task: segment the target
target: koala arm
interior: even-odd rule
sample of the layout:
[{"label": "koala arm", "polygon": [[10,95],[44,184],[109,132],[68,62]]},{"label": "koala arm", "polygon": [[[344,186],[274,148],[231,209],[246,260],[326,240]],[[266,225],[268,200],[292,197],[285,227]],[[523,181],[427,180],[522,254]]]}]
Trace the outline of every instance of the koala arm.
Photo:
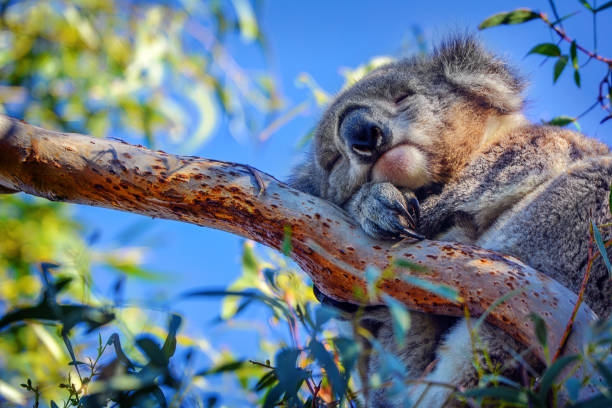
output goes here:
[{"label": "koala arm", "polygon": [[418,201],[413,193],[409,191],[402,192],[389,182],[377,183],[369,182],[361,185],[359,189],[348,201],[344,207],[360,224],[364,231],[373,238],[383,240],[392,240],[407,237],[418,239],[424,239],[418,232],[419,216],[420,218]]}]

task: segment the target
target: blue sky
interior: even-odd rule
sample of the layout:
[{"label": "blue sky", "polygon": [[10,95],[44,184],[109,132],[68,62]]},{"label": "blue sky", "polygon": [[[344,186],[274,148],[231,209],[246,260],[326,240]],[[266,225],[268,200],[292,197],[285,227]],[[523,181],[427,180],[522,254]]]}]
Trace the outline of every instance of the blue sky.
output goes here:
[{"label": "blue sky", "polygon": [[[309,90],[296,86],[296,78],[303,72],[309,73],[324,90],[335,93],[344,82],[338,68],[354,67],[378,55],[397,55],[405,41],[412,40],[412,26],[419,25],[428,40],[434,42],[453,32],[476,32],[477,24],[494,13],[525,7],[551,12],[547,1],[439,1],[435,2],[395,1],[311,1],[267,1],[264,9],[262,27],[270,43],[271,67],[281,82],[288,109],[311,97]],[[135,224],[147,226],[145,234],[135,240],[136,245],[155,241],[145,263],[166,277],[163,281],[149,283],[133,280],[128,285],[128,298],[149,300],[158,295],[173,297],[188,289],[205,287],[222,288],[236,278],[239,272],[242,239],[223,232],[170,221],[156,220],[109,210],[80,206],[75,208],[75,213],[88,229],[101,233],[100,246],[113,247],[118,233]],[[591,63],[583,72],[582,90],[577,90],[568,67],[556,86],[552,86],[552,60],[542,65],[543,58],[538,56],[525,57],[527,51],[537,43],[557,41],[540,21],[533,21],[522,26],[500,27],[482,31],[479,36],[486,46],[515,65],[530,82],[526,95],[528,102],[525,113],[532,120],[548,119],[561,114],[576,115],[592,104],[596,97],[596,86],[604,72],[603,64]],[[204,157],[248,164],[284,180],[301,155],[295,142],[314,126],[320,112],[314,108],[283,127],[264,144],[247,141],[238,141],[231,136],[224,121],[217,126],[215,137],[193,154]],[[217,346],[229,345],[244,352],[248,350],[240,334],[220,328],[210,329],[207,323],[218,314],[219,303],[214,301],[179,302],[173,307],[185,314],[189,321],[189,331],[207,336]],[[564,15],[577,10],[584,10],[565,24],[566,30],[588,48],[592,47],[591,16],[578,2],[566,0],[558,4],[560,14]],[[612,121],[599,127],[603,112],[597,108],[580,122],[585,133],[612,144]],[[262,60],[255,51],[236,40],[230,42],[231,51],[239,63],[247,69],[262,69]],[[600,54],[612,56],[612,13],[611,9],[601,15],[599,23]],[[100,276],[101,281],[112,280],[114,276]]]}]

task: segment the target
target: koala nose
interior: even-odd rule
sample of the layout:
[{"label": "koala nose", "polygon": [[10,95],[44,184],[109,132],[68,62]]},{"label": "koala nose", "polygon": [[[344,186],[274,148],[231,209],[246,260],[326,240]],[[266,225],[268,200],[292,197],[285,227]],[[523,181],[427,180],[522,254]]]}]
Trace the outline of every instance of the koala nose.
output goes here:
[{"label": "koala nose", "polygon": [[344,139],[351,150],[360,157],[365,159],[374,158],[376,154],[387,141],[388,135],[385,126],[372,119],[366,110],[362,109],[358,109],[351,112],[343,119],[340,129],[340,134]]}]

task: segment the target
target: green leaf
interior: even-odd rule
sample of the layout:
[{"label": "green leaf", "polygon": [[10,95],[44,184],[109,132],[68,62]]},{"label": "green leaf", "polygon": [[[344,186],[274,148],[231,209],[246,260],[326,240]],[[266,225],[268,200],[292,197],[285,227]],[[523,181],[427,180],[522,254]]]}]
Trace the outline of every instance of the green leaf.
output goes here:
[{"label": "green leaf", "polygon": [[166,357],[168,359],[173,356],[176,348],[176,336],[179,328],[182,322],[182,318],[176,314],[172,314],[169,319],[168,328],[168,334],[164,343],[162,347],[162,351]]},{"label": "green leaf", "polygon": [[242,263],[242,271],[244,275],[257,276],[258,268],[259,270],[259,265],[254,250],[254,246],[250,242],[246,242],[243,246]]},{"label": "green leaf", "polygon": [[392,323],[394,335],[397,344],[402,347],[405,345],[406,335],[410,327],[411,321],[409,312],[403,304],[390,296],[386,294],[383,294],[383,298],[389,309],[392,319]]},{"label": "green leaf", "polygon": [[290,255],[292,251],[291,239],[292,233],[292,229],[290,225],[285,225],[283,228],[284,233],[282,247],[282,253],[286,256],[290,256]]},{"label": "green leaf", "polygon": [[571,17],[580,13],[580,11],[576,11],[559,18],[559,19],[552,22],[551,21],[551,25],[556,25],[570,17]]},{"label": "green leaf", "polygon": [[123,363],[129,368],[133,369],[136,366],[131,361],[125,354],[122,349],[119,337],[117,333],[113,333],[107,342],[107,345],[111,344],[114,346],[115,352],[117,359]]},{"label": "green leaf", "polygon": [[557,126],[562,127],[567,125],[573,122],[577,119],[567,116],[565,116],[561,115],[563,116],[558,116],[545,123],[546,124],[552,126]]},{"label": "green leaf", "polygon": [[543,401],[545,401],[547,397],[548,393],[553,385],[556,379],[567,366],[580,358],[576,355],[571,355],[562,357],[555,361],[551,366],[547,368],[542,377],[540,383],[540,388],[538,394],[539,398]]},{"label": "green leaf", "polygon": [[578,62],[577,53],[576,41],[574,40],[571,45],[570,48],[570,54],[573,66],[575,70],[578,70],[579,68]]},{"label": "green leaf", "polygon": [[480,30],[500,25],[505,25],[518,24],[526,22],[535,19],[540,18],[540,14],[528,9],[519,9],[509,12],[504,12],[496,14],[484,20],[478,27]]},{"label": "green leaf", "polygon": [[337,309],[323,305],[320,305],[315,311],[315,330],[320,330],[324,324],[328,321],[333,318],[338,317],[339,313]]},{"label": "green leaf", "polygon": [[584,7],[591,11],[593,11],[593,10],[590,4],[585,0],[578,0]]},{"label": "green leaf", "polygon": [[301,368],[297,367],[297,359],[300,353],[300,350],[293,348],[279,350],[275,357],[276,373],[279,383],[269,391],[263,406],[273,407],[280,397],[284,394],[286,402],[288,406],[295,406],[299,404],[298,391],[308,375],[306,371]]},{"label": "green leaf", "polygon": [[270,389],[266,395],[264,401],[263,408],[275,408],[277,404],[282,396],[284,392],[283,388],[282,388],[281,384],[277,384],[277,385]]},{"label": "green leaf", "polygon": [[393,262],[395,266],[409,269],[415,272],[424,273],[428,272],[429,270],[428,268],[422,265],[402,259],[398,259]]},{"label": "green leaf", "polygon": [[375,267],[371,266],[367,266],[365,270],[365,277],[368,297],[371,301],[375,299],[378,291],[376,286],[381,276],[380,270]]},{"label": "green leaf", "polygon": [[555,57],[559,57],[561,55],[561,51],[557,45],[553,43],[543,43],[537,45],[530,50],[526,55],[535,54],[539,54],[547,56]]},{"label": "green leaf", "polygon": [[240,368],[249,363],[244,360],[235,361],[227,362],[211,368],[207,370],[201,371],[195,374],[195,376],[206,376],[226,372],[231,371],[235,371]]},{"label": "green leaf", "polygon": [[458,291],[454,288],[441,284],[433,283],[423,279],[412,276],[401,276],[402,280],[409,284],[420,288],[439,296],[457,303],[461,303],[462,299],[459,295]]},{"label": "green leaf", "polygon": [[612,7],[612,1],[610,1],[600,6],[596,9],[595,8],[594,12],[599,12],[611,7]]},{"label": "green leaf", "polygon": [[136,344],[139,348],[147,357],[150,361],[154,365],[158,367],[164,367],[168,365],[168,360],[162,351],[160,347],[155,341],[148,337],[141,337],[136,340]]},{"label": "green leaf", "polygon": [[272,370],[263,375],[256,384],[254,388],[255,391],[260,391],[266,388],[267,388],[276,382],[277,382],[277,379],[276,374],[274,370]]},{"label": "green leaf", "polygon": [[574,71],[574,79],[576,84],[580,89],[581,85],[581,77],[579,71],[575,70],[577,71]]},{"label": "green leaf", "polygon": [[333,391],[337,399],[342,399],[345,393],[346,384],[337,366],[334,361],[333,354],[327,350],[325,348],[322,343],[313,338],[309,344],[310,355],[318,362],[325,371],[328,380],[331,384]]},{"label": "green leaf", "polygon": [[346,374],[350,373],[357,362],[359,358],[361,349],[359,343],[351,339],[344,337],[338,337],[334,339],[334,344],[337,348],[341,362]]},{"label": "green leaf", "polygon": [[245,43],[249,43],[255,40],[258,36],[259,31],[255,14],[250,2],[247,0],[232,0],[236,13],[238,17],[241,36]]},{"label": "green leaf", "polygon": [[568,57],[566,55],[562,55],[555,64],[554,66],[553,79],[553,83],[557,83],[556,82],[560,76],[566,66],[568,61]]},{"label": "green leaf", "polygon": [[593,233],[596,244],[601,256],[608,271],[610,277],[612,280],[612,265],[609,260],[605,246],[599,230],[594,221],[591,221],[591,225],[593,230]]},{"label": "green leaf", "polygon": [[481,388],[467,391],[463,393],[466,397],[475,398],[493,398],[507,403],[528,404],[528,399],[525,393],[518,389],[502,386],[497,387]]},{"label": "green leaf", "polygon": [[545,348],[547,347],[547,327],[545,321],[538,315],[534,313],[530,313],[529,318],[535,323],[535,331],[536,337],[540,345]]},{"label": "green leaf", "polygon": [[610,186],[609,203],[609,209],[612,216],[612,182]]}]

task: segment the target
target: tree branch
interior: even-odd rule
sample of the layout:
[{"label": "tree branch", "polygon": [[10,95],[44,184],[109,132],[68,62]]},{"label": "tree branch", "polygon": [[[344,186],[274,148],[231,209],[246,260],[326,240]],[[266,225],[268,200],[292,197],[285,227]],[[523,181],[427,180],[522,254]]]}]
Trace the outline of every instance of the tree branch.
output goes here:
[{"label": "tree branch", "polygon": [[[48,131],[0,114],[0,190],[7,192],[14,190],[54,200],[104,207],[219,229],[251,239],[279,250],[283,243],[285,226],[291,227],[291,256],[308,275],[323,293],[337,300],[357,302],[355,287],[366,291],[363,271],[368,264],[383,270],[393,266],[393,260],[404,259],[428,268],[429,272],[417,274],[419,278],[437,284],[446,284],[457,289],[472,316],[480,316],[497,299],[512,290],[529,286],[527,290],[509,299],[487,315],[487,321],[500,328],[525,345],[535,346],[535,355],[544,362],[544,353],[536,340],[532,322],[527,316],[533,312],[543,317],[548,325],[548,345],[559,344],[577,297],[562,285],[513,258],[469,245],[432,241],[396,243],[370,240],[344,211],[329,202],[295,190],[267,175],[247,166],[193,157],[171,155],[118,141],[97,139],[81,135]],[[416,274],[408,269],[397,269],[394,277],[381,281],[380,288],[413,310],[444,315],[463,316],[463,305],[408,284],[402,277]],[[580,350],[586,327],[597,316],[584,304],[577,312],[573,333],[566,346],[566,352],[575,353]]]}]

